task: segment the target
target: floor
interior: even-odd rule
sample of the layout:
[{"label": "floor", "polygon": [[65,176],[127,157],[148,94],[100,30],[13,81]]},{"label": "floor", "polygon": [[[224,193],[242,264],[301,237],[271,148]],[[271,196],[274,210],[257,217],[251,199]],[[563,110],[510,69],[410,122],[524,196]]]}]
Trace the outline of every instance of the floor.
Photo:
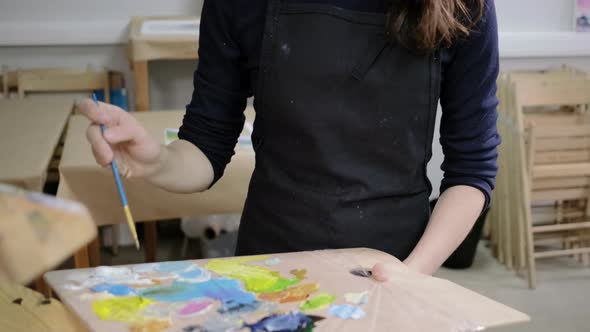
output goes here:
[{"label": "floor", "polygon": [[541,332],[575,332],[590,331],[590,268],[582,266],[575,261],[567,258],[557,259],[537,260],[537,269],[538,287],[534,291],[528,288],[525,280],[516,276],[514,272],[510,271],[496,261],[486,247],[479,246],[473,267],[468,270],[458,271],[443,269],[437,273],[438,277],[445,278],[528,314],[532,319],[530,323],[495,329],[491,331],[504,332],[526,332],[530,331]]},{"label": "floor", "polygon": [[[539,332],[567,332],[590,331],[590,268],[582,266],[570,259],[554,259],[538,261],[538,289],[529,291],[525,280],[516,276],[513,272],[500,265],[491,255],[489,250],[482,245],[478,249],[474,264],[471,269],[459,271],[443,269],[437,273],[438,277],[445,278],[528,314],[533,319],[530,323],[494,329],[490,331],[505,332],[517,331],[522,332],[532,331]],[[102,263],[108,265],[139,263],[143,261],[143,254],[130,247],[120,249],[118,256],[113,256],[109,251],[103,250]],[[160,238],[158,253],[158,260],[175,260],[184,259],[181,255],[182,239],[178,237]],[[197,257],[200,248],[197,242],[192,242],[186,259]]]}]

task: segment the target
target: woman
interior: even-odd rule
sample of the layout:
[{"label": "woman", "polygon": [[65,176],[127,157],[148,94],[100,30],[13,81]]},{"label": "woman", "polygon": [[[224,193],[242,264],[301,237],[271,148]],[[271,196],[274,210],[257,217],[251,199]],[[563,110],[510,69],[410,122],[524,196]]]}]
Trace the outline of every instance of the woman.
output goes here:
[{"label": "woman", "polygon": [[[493,0],[396,0],[389,4],[382,0],[278,0],[256,1],[205,0],[202,14],[199,65],[194,78],[194,92],[179,133],[181,140],[163,148],[135,120],[117,107],[101,104],[99,109],[89,100],[79,106],[94,124],[87,131],[97,163],[105,166],[115,157],[126,177],[142,177],[171,192],[188,193],[206,190],[220,178],[231,157],[243,124],[247,96],[253,96],[257,116],[252,137],[256,154],[256,164],[242,218],[237,249],[238,255],[348,247],[369,247],[389,252],[417,271],[432,275],[464,238],[489,200],[496,173],[497,144],[495,83],[498,71],[497,28]],[[445,155],[442,195],[431,216],[429,208],[430,184],[426,176],[426,166],[429,161],[438,99],[442,105],[441,141]],[[373,271],[378,280],[388,279],[388,264],[378,264]],[[101,122],[108,126],[103,136],[97,126]]]}]

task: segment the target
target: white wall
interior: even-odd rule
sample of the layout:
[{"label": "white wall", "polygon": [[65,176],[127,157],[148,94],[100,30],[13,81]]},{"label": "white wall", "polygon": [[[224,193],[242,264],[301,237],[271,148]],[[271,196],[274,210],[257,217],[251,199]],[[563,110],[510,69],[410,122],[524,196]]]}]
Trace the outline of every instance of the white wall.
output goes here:
[{"label": "white wall", "polygon": [[98,1],[74,0],[0,0],[0,22],[11,21],[75,21],[127,19],[131,16],[170,15],[201,15],[202,0],[104,0]]},{"label": "white wall", "polygon": [[[126,23],[131,15],[199,15],[203,0],[105,0],[101,1],[59,0],[0,0],[0,65],[6,65],[11,68],[54,66],[85,66],[90,64],[97,68],[105,67],[126,72],[128,85],[132,91],[131,77],[125,54]],[[571,34],[573,11],[573,0],[495,0],[501,32],[502,69],[531,69],[566,63],[590,71],[590,34],[583,36]],[[153,109],[183,108],[189,100],[192,88],[192,73],[197,63],[192,61],[176,62],[155,62],[150,65],[150,91]],[[435,189],[433,196],[438,194],[438,186],[443,175],[439,169],[443,156],[436,135],[433,150],[433,159],[429,167],[429,174]],[[23,46],[31,44],[38,46]]]},{"label": "white wall", "polygon": [[573,26],[574,8],[574,0],[495,0],[499,24],[502,31],[516,32],[547,31],[572,31]]}]

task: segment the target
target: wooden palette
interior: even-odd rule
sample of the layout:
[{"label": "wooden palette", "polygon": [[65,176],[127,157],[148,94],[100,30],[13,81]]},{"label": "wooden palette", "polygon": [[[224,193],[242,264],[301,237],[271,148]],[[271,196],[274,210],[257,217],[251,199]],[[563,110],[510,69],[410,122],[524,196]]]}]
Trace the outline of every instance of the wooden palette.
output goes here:
[{"label": "wooden palette", "polygon": [[[390,255],[370,249],[349,249],[282,254],[265,257],[244,264],[274,271],[286,278],[293,278],[291,271],[307,269],[306,277],[299,284],[319,283],[319,290],[310,297],[325,293],[335,295],[334,305],[346,304],[345,294],[368,291],[368,303],[359,305],[366,314],[363,318],[346,320],[332,316],[327,308],[303,314],[325,318],[316,323],[314,331],[453,331],[458,328],[487,327],[517,323],[530,320],[526,315],[447,281],[415,273]],[[86,290],[67,290],[72,278],[81,274],[92,275],[93,269],[56,271],[45,274],[45,278],[68,307],[93,331],[108,331],[113,332],[133,330],[132,324],[101,320],[92,309],[92,302],[84,299],[90,292]],[[135,326],[135,330],[168,331],[200,331],[196,328],[213,320],[222,320],[228,317],[218,313],[219,303],[205,314],[187,317],[171,314],[167,324],[150,323],[142,327]],[[389,262],[396,268],[392,282],[379,283],[370,278],[355,276],[349,271],[363,267],[370,267],[379,262]],[[256,312],[237,316],[247,324],[252,324],[275,312],[286,313],[299,310],[301,302],[295,302],[264,305]],[[209,260],[195,261],[201,267],[207,266]],[[277,265],[267,265],[267,259],[280,261]],[[141,271],[149,265],[130,266]],[[212,273],[212,278],[219,278],[218,274]],[[239,331],[254,330],[245,328]]]}]

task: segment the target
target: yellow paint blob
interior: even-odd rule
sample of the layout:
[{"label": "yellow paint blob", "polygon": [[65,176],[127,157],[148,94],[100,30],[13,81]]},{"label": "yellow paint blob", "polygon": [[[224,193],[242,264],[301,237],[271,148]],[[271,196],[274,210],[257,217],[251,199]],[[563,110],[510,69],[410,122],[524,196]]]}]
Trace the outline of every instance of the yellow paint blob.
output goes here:
[{"label": "yellow paint blob", "polygon": [[93,310],[101,319],[110,321],[127,322],[133,323],[141,321],[145,318],[138,312],[144,307],[153,303],[151,300],[138,297],[119,297],[115,298],[92,302],[92,306]]},{"label": "yellow paint blob", "polygon": [[245,263],[267,259],[270,256],[252,256],[250,257],[241,257],[229,259],[212,259],[206,266],[206,268],[216,273],[230,278],[239,280],[244,282],[246,290],[257,293],[261,293],[280,292],[295,284],[299,283],[300,279],[289,279],[281,277],[280,273],[273,271],[263,267],[247,265]]}]

